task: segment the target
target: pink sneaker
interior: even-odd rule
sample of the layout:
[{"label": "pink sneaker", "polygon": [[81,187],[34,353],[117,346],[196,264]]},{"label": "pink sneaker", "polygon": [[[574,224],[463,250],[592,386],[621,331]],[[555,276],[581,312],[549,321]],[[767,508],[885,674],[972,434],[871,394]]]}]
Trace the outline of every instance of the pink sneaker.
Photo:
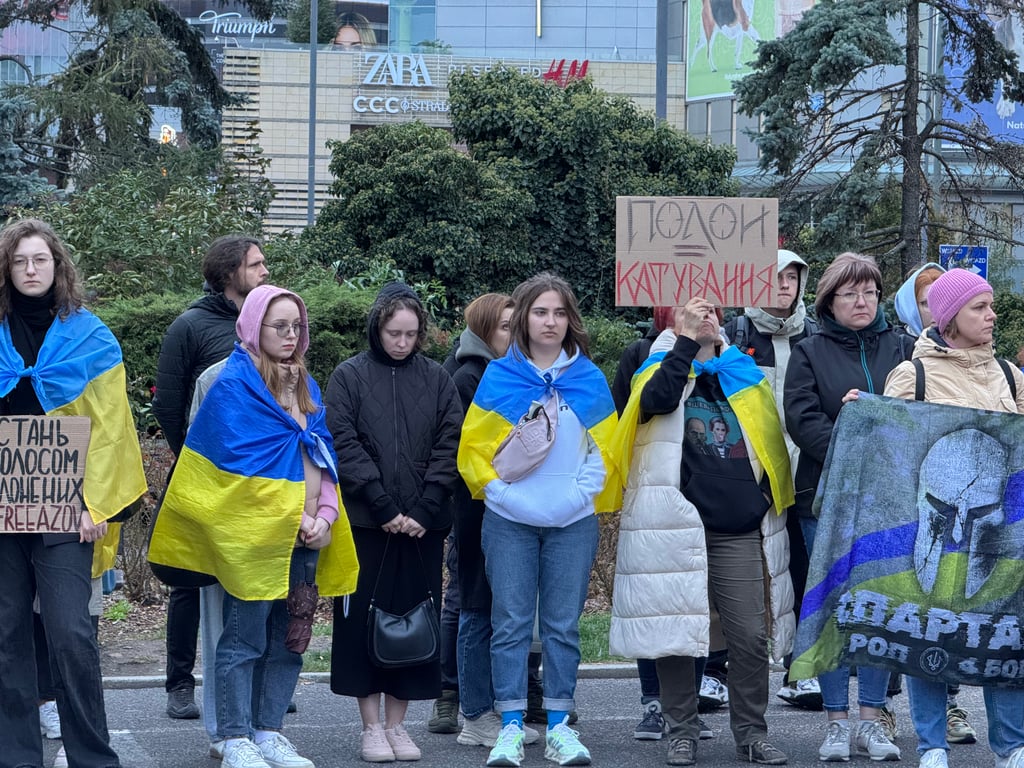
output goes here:
[{"label": "pink sneaker", "polygon": [[396,759],[400,761],[415,761],[421,759],[421,751],[413,741],[407,732],[401,724],[396,724],[393,728],[384,730],[384,733]]},{"label": "pink sneaker", "polygon": [[369,726],[361,732],[361,758],[367,762],[393,762],[396,757],[383,728],[381,724],[377,723]]}]

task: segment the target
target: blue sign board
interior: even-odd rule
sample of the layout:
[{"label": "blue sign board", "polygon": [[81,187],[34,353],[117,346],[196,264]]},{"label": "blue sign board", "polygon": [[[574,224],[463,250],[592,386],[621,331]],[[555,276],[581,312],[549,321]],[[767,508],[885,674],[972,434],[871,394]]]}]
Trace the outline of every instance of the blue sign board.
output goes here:
[{"label": "blue sign board", "polygon": [[975,273],[987,280],[988,246],[945,244],[939,246],[940,265],[946,269],[961,268]]}]

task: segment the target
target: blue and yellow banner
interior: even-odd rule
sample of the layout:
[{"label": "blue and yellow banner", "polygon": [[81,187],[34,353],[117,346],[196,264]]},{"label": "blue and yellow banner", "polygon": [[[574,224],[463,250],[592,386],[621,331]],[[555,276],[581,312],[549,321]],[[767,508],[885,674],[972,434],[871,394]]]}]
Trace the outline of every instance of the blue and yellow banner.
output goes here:
[{"label": "blue and yellow banner", "polygon": [[47,416],[85,416],[90,418],[90,442],[86,458],[83,494],[88,511],[94,522],[99,523],[116,515],[144,494],[147,488],[138,438],[126,393],[126,378],[120,346],[110,330],[92,313],[81,308],[64,319],[57,318],[48,330],[34,366],[27,367],[13,345],[9,323],[6,319],[0,324],[0,398],[9,394],[21,378],[29,377],[36,396]]},{"label": "blue and yellow banner", "polygon": [[617,415],[604,374],[587,358],[581,356],[550,383],[545,383],[527,361],[510,350],[508,356],[489,362],[464,421],[458,456],[459,470],[474,498],[482,499],[485,485],[498,477],[491,463],[499,445],[535,400],[542,401],[550,388],[555,389],[588,431],[600,451],[605,468],[605,485],[594,501],[597,513],[616,511],[621,505],[622,480],[617,459],[611,449],[613,436],[617,425]]},{"label": "blue and yellow banner", "polygon": [[[187,435],[154,527],[149,554],[151,562],[214,575],[229,594],[244,600],[285,599],[289,590],[289,568],[306,497],[302,451],[337,477],[336,463],[322,408],[309,416],[305,430],[275,402],[248,354],[238,345],[204,400]],[[320,552],[316,579],[323,596],[353,593],[358,575],[358,564],[348,519],[339,495],[340,516],[333,526],[331,543]],[[308,381],[315,403],[322,403],[318,386],[310,377]]]},{"label": "blue and yellow banner", "polygon": [[923,678],[976,685],[1021,685],[1024,680],[1024,649],[1021,634],[1024,600],[1024,421],[1017,415],[864,395],[843,407],[836,425],[815,503],[820,512],[790,677],[806,679],[845,663],[881,667]]},{"label": "blue and yellow banner", "polygon": [[[727,347],[721,355],[703,363],[695,361],[691,367],[690,379],[704,372],[715,375],[757,458],[767,473],[772,491],[774,506],[779,514],[794,503],[794,492],[788,454],[784,439],[772,390],[764,375],[751,358],[734,347]],[[651,354],[632,377],[630,398],[622,415],[612,448],[624,468],[629,467],[638,424],[641,415],[640,394],[660,366],[668,351]]]}]

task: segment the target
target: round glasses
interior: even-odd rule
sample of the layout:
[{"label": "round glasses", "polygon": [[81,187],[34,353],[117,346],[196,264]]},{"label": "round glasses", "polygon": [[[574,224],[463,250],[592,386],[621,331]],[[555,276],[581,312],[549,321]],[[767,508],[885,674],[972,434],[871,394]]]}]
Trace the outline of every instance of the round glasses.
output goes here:
[{"label": "round glasses", "polygon": [[286,323],[262,324],[264,327],[273,328],[278,336],[282,338],[286,338],[291,333],[299,337],[306,328],[306,324],[297,322],[290,324]]}]

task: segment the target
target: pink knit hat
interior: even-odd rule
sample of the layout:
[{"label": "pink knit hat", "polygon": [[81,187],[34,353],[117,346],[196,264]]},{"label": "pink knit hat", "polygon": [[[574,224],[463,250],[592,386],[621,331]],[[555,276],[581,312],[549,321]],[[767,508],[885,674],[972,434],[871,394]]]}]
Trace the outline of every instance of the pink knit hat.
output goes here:
[{"label": "pink knit hat", "polygon": [[986,292],[993,293],[993,288],[985,279],[972,272],[959,268],[954,268],[941,275],[930,287],[927,294],[928,306],[940,334],[944,332],[949,323],[956,315],[973,297]]}]

